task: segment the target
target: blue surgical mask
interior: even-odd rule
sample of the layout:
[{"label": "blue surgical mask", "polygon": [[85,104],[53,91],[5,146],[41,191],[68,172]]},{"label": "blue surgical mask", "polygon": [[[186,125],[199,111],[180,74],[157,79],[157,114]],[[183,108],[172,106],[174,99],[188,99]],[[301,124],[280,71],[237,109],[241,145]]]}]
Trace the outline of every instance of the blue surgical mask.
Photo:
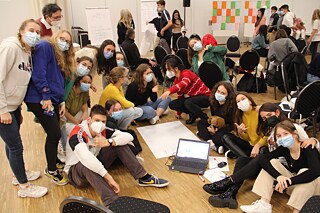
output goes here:
[{"label": "blue surgical mask", "polygon": [[152,73],[149,73],[146,77],[146,81],[149,82],[151,82],[153,78],[153,77]]},{"label": "blue surgical mask", "polygon": [[282,11],[278,11],[278,14],[282,16],[284,15],[284,12]]},{"label": "blue surgical mask", "polygon": [[117,60],[117,65],[120,66],[125,66],[125,64],[123,60]]},{"label": "blue surgical mask", "polygon": [[70,50],[69,49],[69,44],[65,41],[60,40],[62,39],[58,39],[57,43],[59,48],[62,52]]},{"label": "blue surgical mask", "polygon": [[90,88],[91,84],[87,83],[85,83],[81,82],[80,85],[80,90],[83,92],[88,92]]},{"label": "blue surgical mask", "polygon": [[197,41],[194,45],[193,50],[197,52],[201,50],[202,49],[202,45],[201,41]]},{"label": "blue surgical mask", "polygon": [[294,139],[292,135],[290,133],[290,135],[277,139],[277,144],[280,146],[284,146],[282,147],[289,148],[289,149],[293,146],[294,142]]},{"label": "blue surgical mask", "polygon": [[109,59],[113,57],[113,52],[109,51],[105,51],[104,53],[104,57],[107,59]]},{"label": "blue surgical mask", "polygon": [[85,66],[83,64],[79,64],[77,72],[78,74],[78,76],[82,77],[82,76],[90,74],[89,73],[89,69]]},{"label": "blue surgical mask", "polygon": [[220,102],[222,102],[226,100],[226,96],[223,95],[217,92],[215,94],[215,99]]},{"label": "blue surgical mask", "polygon": [[123,111],[121,110],[122,111],[113,112],[111,117],[116,120],[120,120],[121,119],[123,115]]},{"label": "blue surgical mask", "polygon": [[24,38],[25,41],[28,46],[33,47],[40,41],[40,35],[34,32],[31,32],[29,31],[25,33]]}]

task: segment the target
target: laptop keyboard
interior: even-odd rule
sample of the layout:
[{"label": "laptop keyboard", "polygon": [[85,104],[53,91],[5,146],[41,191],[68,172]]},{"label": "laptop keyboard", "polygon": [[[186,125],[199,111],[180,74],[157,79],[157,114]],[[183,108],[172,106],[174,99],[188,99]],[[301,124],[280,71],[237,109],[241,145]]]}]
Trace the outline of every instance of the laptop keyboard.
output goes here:
[{"label": "laptop keyboard", "polygon": [[188,161],[175,159],[175,165],[178,166],[186,167],[197,168],[203,169],[204,165],[202,161],[202,163],[200,162]]}]

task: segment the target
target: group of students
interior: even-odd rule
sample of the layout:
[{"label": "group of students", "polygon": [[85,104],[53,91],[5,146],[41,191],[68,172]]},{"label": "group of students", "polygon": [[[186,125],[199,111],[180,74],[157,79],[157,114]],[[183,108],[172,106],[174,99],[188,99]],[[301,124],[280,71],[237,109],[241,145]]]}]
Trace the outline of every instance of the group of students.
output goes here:
[{"label": "group of students", "polygon": [[[271,7],[271,11],[272,13],[269,21],[269,25],[266,24],[265,8],[260,8],[258,12],[257,19],[255,25],[254,38],[252,42],[252,48],[258,52],[260,56],[264,57],[268,57],[269,62],[272,55],[268,52],[274,48],[273,42],[279,39],[279,35],[278,31],[282,29],[286,31],[287,37],[291,40],[293,44],[296,44],[296,40],[301,39],[305,39],[305,28],[303,23],[300,18],[296,18],[294,14],[289,9],[289,5],[282,5],[278,12],[276,6]],[[306,41],[307,45],[310,45],[310,49],[313,60],[317,53],[320,40],[320,9],[314,9],[311,20],[312,22],[312,30],[310,36]],[[281,58],[276,60],[281,61]]]}]

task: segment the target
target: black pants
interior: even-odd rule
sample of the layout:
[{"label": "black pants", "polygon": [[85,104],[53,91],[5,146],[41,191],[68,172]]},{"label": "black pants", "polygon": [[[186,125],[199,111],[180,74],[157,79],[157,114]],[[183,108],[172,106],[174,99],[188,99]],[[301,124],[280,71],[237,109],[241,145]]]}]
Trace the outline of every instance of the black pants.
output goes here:
[{"label": "black pants", "polygon": [[249,157],[253,148],[249,142],[242,139],[238,137],[231,133],[226,133],[222,138],[222,143],[237,156],[240,157],[240,156],[245,157]]},{"label": "black pants", "polygon": [[[216,147],[223,146],[226,148],[223,144],[221,140],[222,136],[228,132],[224,129],[223,128],[221,129],[213,135],[208,131],[207,127],[209,127],[209,124],[207,120],[205,119],[203,119],[199,121],[197,125],[198,132],[198,136],[202,138],[202,139],[206,141],[208,140],[212,140],[214,143]],[[226,150],[225,148],[224,150]]]},{"label": "black pants", "polygon": [[180,36],[182,36],[182,33],[173,33],[172,40],[172,50],[173,48],[174,52],[177,52],[178,49],[177,45],[177,41]]},{"label": "black pants", "polygon": [[44,111],[40,103],[26,103],[30,111],[32,111],[34,115],[38,118],[41,125],[44,129],[47,135],[45,145],[45,151],[47,163],[47,167],[49,171],[54,171],[58,168],[56,168],[56,163],[60,161],[57,160],[57,149],[59,141],[61,137],[61,133],[59,121],[60,120],[59,111],[59,106],[58,104],[54,104],[54,114],[52,117],[43,113]]},{"label": "black pants", "polygon": [[312,60],[315,56],[317,54],[317,50],[318,46],[320,43],[320,41],[314,41],[316,42],[311,42],[310,47],[311,48],[309,48],[312,55],[311,60],[312,62]]},{"label": "black pants", "polygon": [[191,117],[205,119],[207,119],[207,114],[206,114],[203,112],[202,112],[201,108],[204,108],[209,107],[209,97],[207,96],[192,96],[194,97],[183,98],[179,98],[172,101],[171,101],[169,105],[170,109],[177,111],[186,113],[187,114]]},{"label": "black pants", "polygon": [[258,53],[260,57],[267,57],[268,53],[268,49],[264,48],[259,48],[261,49],[255,49]]}]

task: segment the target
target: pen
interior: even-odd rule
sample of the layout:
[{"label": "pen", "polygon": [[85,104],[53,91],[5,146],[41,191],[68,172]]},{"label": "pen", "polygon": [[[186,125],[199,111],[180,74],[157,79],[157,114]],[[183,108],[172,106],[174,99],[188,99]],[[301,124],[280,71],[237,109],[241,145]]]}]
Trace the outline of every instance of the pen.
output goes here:
[{"label": "pen", "polygon": [[198,175],[198,176],[202,182],[205,182],[204,178],[200,175]]}]

